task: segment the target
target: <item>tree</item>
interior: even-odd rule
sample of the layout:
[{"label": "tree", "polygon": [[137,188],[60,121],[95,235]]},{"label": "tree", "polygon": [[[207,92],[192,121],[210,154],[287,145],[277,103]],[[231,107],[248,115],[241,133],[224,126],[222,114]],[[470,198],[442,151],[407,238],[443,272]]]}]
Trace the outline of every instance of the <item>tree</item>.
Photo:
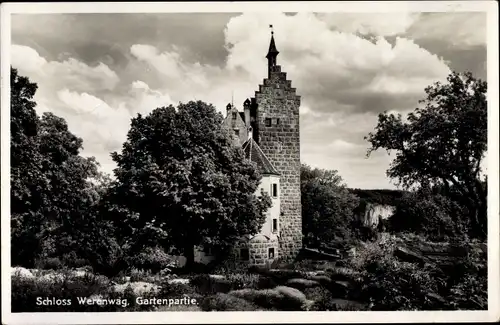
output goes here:
[{"label": "tree", "polygon": [[338,240],[349,240],[351,236],[351,227],[353,220],[353,212],[359,203],[357,196],[353,195],[342,182],[342,179],[335,170],[313,169],[306,165],[302,165],[301,170],[301,186],[303,231],[306,239],[307,245],[317,245],[323,242],[328,243]]},{"label": "tree", "polygon": [[264,212],[271,205],[268,196],[257,197],[255,193],[262,177],[253,163],[245,159],[243,151],[233,146],[228,132],[222,126],[222,115],[216,112],[213,106],[198,101],[179,105],[176,110],[173,106],[157,108],[146,117],[139,115],[131,120],[131,128],[120,154],[115,152],[111,155],[118,166],[115,170],[116,180],[111,190],[109,208],[113,213],[112,218],[120,232],[118,236],[136,252],[147,246],[161,245],[165,248],[174,247],[185,255],[188,265],[194,262],[194,249],[195,245],[208,244],[229,248],[240,236],[258,233],[264,221]]},{"label": "tree", "polygon": [[460,200],[470,214],[473,230],[476,235],[485,236],[487,228],[486,215],[487,194],[485,188],[485,180],[481,180],[481,162],[487,149],[487,102],[486,97],[487,83],[475,78],[469,73],[461,74],[454,72],[448,76],[446,84],[436,83],[425,89],[427,97],[419,102],[425,105],[408,114],[407,121],[403,121],[401,115],[389,114],[385,112],[379,115],[375,132],[369,134],[366,138],[371,144],[368,154],[381,148],[397,153],[387,173],[389,177],[397,179],[402,187],[443,187],[448,192],[457,192]]},{"label": "tree", "polygon": [[11,69],[11,207],[12,263],[32,267],[36,259],[44,255],[59,255],[82,245],[74,240],[82,220],[86,219],[91,208],[100,198],[92,178],[100,177],[97,162],[92,158],[86,158],[79,155],[83,141],[71,133],[64,119],[47,112],[40,119],[35,111],[36,103],[33,99],[38,86],[25,77],[19,76],[16,69]]},{"label": "tree", "polygon": [[30,82],[28,78],[18,75],[17,70],[11,68],[11,140],[10,144],[11,156],[11,206],[12,264],[26,263],[31,266],[34,261],[33,252],[38,246],[36,234],[40,232],[40,212],[44,199],[39,193],[47,184],[42,174],[41,156],[38,150],[38,136],[39,119],[35,111],[36,104],[33,99],[37,89],[37,85]]}]

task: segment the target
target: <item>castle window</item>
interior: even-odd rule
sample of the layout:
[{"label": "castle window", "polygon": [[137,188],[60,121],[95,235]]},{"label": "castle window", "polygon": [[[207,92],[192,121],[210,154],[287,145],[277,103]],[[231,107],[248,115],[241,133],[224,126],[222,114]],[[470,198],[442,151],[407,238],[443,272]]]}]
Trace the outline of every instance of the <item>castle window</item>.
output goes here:
[{"label": "castle window", "polygon": [[271,186],[271,195],[273,198],[277,198],[278,196],[278,184],[274,183]]},{"label": "castle window", "polygon": [[280,120],[278,117],[276,120],[276,125],[279,125],[280,124]]},{"label": "castle window", "polygon": [[240,249],[240,258],[241,260],[248,261],[249,259],[249,250],[247,248],[244,248]]},{"label": "castle window", "polygon": [[275,254],[275,252],[274,248],[269,248],[268,251],[268,257],[270,258],[274,258]]},{"label": "castle window", "polygon": [[278,231],[278,219],[276,218],[275,217],[272,221],[272,232],[275,233]]},{"label": "castle window", "polygon": [[232,119],[235,120],[237,119],[237,113],[236,112],[232,112]]},{"label": "castle window", "polygon": [[239,137],[240,134],[239,129],[234,129],[235,133],[235,135]]},{"label": "castle window", "polygon": [[271,125],[271,118],[266,118],[265,121],[265,126],[270,127]]}]

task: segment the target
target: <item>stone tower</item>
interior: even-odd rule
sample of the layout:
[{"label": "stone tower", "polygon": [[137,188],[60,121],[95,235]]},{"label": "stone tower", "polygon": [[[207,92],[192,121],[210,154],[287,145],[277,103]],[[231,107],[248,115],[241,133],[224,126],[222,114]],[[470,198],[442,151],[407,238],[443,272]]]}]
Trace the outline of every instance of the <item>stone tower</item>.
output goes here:
[{"label": "stone tower", "polygon": [[297,94],[286,74],[277,63],[277,57],[279,53],[276,47],[273,32],[271,32],[271,39],[268,53],[266,57],[268,61],[268,76],[259,87],[251,101],[248,109],[252,118],[251,126],[254,131],[254,138],[262,150],[281,175],[280,190],[281,205],[279,238],[280,256],[286,259],[293,259],[298,253],[302,245],[302,226],[300,180],[300,139],[299,116],[300,98]]}]

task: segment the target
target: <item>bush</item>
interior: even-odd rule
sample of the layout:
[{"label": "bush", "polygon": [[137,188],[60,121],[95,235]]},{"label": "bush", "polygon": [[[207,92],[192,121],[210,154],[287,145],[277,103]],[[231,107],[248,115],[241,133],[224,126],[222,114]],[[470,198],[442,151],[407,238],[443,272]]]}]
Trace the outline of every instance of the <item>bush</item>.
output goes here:
[{"label": "bush", "polygon": [[260,276],[256,274],[244,273],[229,273],[231,274],[227,274],[226,279],[230,282],[231,286],[231,289],[234,290],[245,288],[252,288],[257,289],[259,285],[260,281]]},{"label": "bush", "polygon": [[304,276],[304,272],[295,270],[287,269],[274,269],[270,270],[265,270],[260,272],[261,275],[267,276],[273,279],[276,283],[280,284],[284,284],[289,280],[295,278],[301,278]]},{"label": "bush", "polygon": [[288,306],[293,309],[291,310],[296,310],[296,309],[300,310],[306,301],[307,300],[305,295],[299,290],[298,289],[285,286],[279,286],[274,289],[274,290],[283,295],[283,302],[288,308]]},{"label": "bush", "polygon": [[447,240],[454,237],[462,237],[467,232],[468,222],[466,216],[466,211],[460,205],[443,195],[420,191],[405,194],[396,207],[395,215],[389,219],[387,225],[389,230],[393,232],[414,232],[418,234],[423,234],[433,240]]},{"label": "bush", "polygon": [[133,267],[130,271],[130,282],[154,282],[154,278],[152,275],[150,270],[146,270],[134,268]]},{"label": "bush", "polygon": [[452,272],[446,272],[449,274],[448,285],[450,287],[446,299],[451,307],[455,309],[470,310],[486,310],[488,307],[487,281],[488,283],[487,268],[487,258],[486,254],[472,250],[468,255],[458,260],[451,266]]},{"label": "bush", "polygon": [[366,265],[367,271],[362,282],[361,295],[363,297],[373,304],[373,310],[383,310],[387,311],[402,310],[431,310],[442,309],[444,306],[434,302],[428,298],[428,294],[436,294],[439,288],[437,283],[431,275],[433,272],[433,267],[427,264],[423,268],[411,263],[405,262],[401,262],[393,258],[388,258],[377,261],[371,261]]},{"label": "bush", "polygon": [[[93,311],[99,306],[87,306],[78,304],[77,297],[89,297],[95,294],[101,294],[107,292],[108,284],[104,282],[98,277],[90,275],[82,277],[61,276],[61,279],[56,278],[52,281],[46,281],[35,278],[30,279],[13,275],[12,279],[11,296],[12,312],[36,312],[79,311]],[[37,299],[45,299],[47,298],[52,301],[61,300],[60,306],[52,302],[51,305],[37,305]],[[63,304],[62,300],[71,300],[71,305]]]},{"label": "bush", "polygon": [[132,267],[145,270],[150,270],[155,273],[167,268],[175,267],[176,263],[170,255],[166,254],[164,250],[158,247],[153,247],[155,248],[148,247],[138,254],[128,259],[128,264]]},{"label": "bush", "polygon": [[55,257],[47,257],[49,258],[40,259],[36,260],[35,264],[35,268],[40,269],[45,269],[60,270],[64,268],[64,264],[63,263],[59,258]]},{"label": "bush", "polygon": [[230,294],[220,293],[202,299],[201,308],[204,311],[254,311],[259,310],[259,307],[252,303],[243,299]]},{"label": "bush", "polygon": [[259,276],[258,281],[256,285],[256,289],[269,289],[274,288],[279,285],[278,284],[273,278],[266,276]]},{"label": "bush", "polygon": [[188,296],[191,298],[195,298],[199,297],[199,293],[197,292],[196,288],[189,284],[173,283],[168,283],[166,279],[165,281],[161,283],[161,287],[160,291],[158,295],[162,298],[175,298],[184,296]]},{"label": "bush", "polygon": [[233,258],[227,258],[223,260],[217,260],[209,264],[208,267],[211,271],[210,273],[214,274],[223,275],[238,273],[247,273],[248,265],[237,260]]},{"label": "bush", "polygon": [[74,252],[69,252],[69,253],[62,255],[62,263],[68,267],[71,268],[79,268],[87,266],[91,265],[90,264],[86,259],[80,257]]},{"label": "bush", "polygon": [[320,285],[317,281],[309,279],[297,278],[293,279],[291,279],[286,282],[286,285],[300,290],[305,290],[303,289],[310,288],[320,286]]},{"label": "bush", "polygon": [[231,295],[244,299],[262,307],[269,309],[276,310],[292,311],[303,310],[304,307],[307,301],[306,296],[298,290],[293,288],[282,286],[280,286],[273,289],[265,289],[261,290],[249,289],[243,289],[230,292]]},{"label": "bush", "polygon": [[195,287],[197,292],[203,295],[213,294],[218,293],[225,293],[229,292],[232,288],[232,284],[229,280],[210,277],[208,274],[201,274],[193,277],[190,281],[191,285]]},{"label": "bush", "polygon": [[[104,226],[101,228],[97,227],[93,233],[88,230],[85,233],[89,245],[85,247],[81,250],[85,254],[85,258],[90,262],[94,272],[110,277],[112,277],[129,268],[126,257],[127,252],[126,248],[122,247],[112,235],[110,230],[107,230]],[[94,233],[98,231],[100,233]]]},{"label": "bush", "polygon": [[347,300],[343,299],[331,299],[324,297],[314,303],[311,310],[318,311],[365,311],[369,310],[368,305],[354,301]]}]

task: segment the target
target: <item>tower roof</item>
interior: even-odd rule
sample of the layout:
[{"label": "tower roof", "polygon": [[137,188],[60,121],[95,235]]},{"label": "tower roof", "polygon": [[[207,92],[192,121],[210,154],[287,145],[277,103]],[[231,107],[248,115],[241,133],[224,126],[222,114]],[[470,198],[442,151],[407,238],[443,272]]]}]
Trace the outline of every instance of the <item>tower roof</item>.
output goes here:
[{"label": "tower roof", "polygon": [[268,53],[266,56],[266,58],[276,57],[279,53],[279,52],[276,47],[273,34],[272,32],[269,48]]},{"label": "tower roof", "polygon": [[252,137],[243,143],[242,148],[245,154],[245,157],[250,160],[257,164],[258,167],[261,174],[279,175],[278,172],[265,155],[261,149]]}]

